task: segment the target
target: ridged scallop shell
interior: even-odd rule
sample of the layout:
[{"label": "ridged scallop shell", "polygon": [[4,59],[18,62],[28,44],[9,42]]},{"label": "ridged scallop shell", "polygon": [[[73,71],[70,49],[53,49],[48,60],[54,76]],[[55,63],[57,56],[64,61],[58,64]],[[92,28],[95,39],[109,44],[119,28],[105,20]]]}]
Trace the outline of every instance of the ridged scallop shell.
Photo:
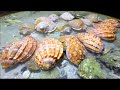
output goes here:
[{"label": "ridged scallop shell", "polygon": [[58,22],[57,22],[56,26],[58,31],[61,32],[70,32],[71,28],[69,24],[68,23],[68,22],[61,20]]},{"label": "ridged scallop shell", "polygon": [[77,36],[78,38],[83,44],[87,49],[95,53],[101,53],[103,51],[104,47],[104,45],[101,39],[95,35],[91,33],[86,33],[88,32],[84,33],[78,33]]},{"label": "ridged scallop shell", "polygon": [[69,25],[75,30],[81,30],[84,26],[85,25],[83,21],[80,19],[75,19],[70,21],[69,20]]},{"label": "ridged scallop shell", "polygon": [[34,27],[37,31],[46,33],[49,32],[53,32],[56,28],[56,24],[48,17],[41,17],[37,19],[34,24]]},{"label": "ridged scallop shell", "polygon": [[67,21],[70,20],[74,19],[74,16],[70,13],[68,12],[64,12],[61,16],[60,14],[60,18],[62,18],[62,19]]},{"label": "ridged scallop shell", "polygon": [[107,20],[103,20],[103,21],[99,23],[94,25],[95,26],[87,31],[88,32],[89,32],[93,33],[101,38],[105,40],[115,40],[116,39],[116,35],[113,33],[117,31],[117,29],[116,25],[118,25],[117,21],[116,21],[113,19],[105,19]]},{"label": "ridged scallop shell", "polygon": [[116,35],[110,30],[106,28],[96,27],[97,28],[92,28],[87,31],[87,32],[92,33],[93,33],[99,37],[104,40],[108,40],[111,41],[116,39]]},{"label": "ridged scallop shell", "polygon": [[104,32],[104,30],[107,31],[116,32],[117,30],[116,26],[108,21],[104,21],[102,22],[101,22],[95,25],[94,26],[95,29],[102,29]]},{"label": "ridged scallop shell", "polygon": [[115,19],[106,19],[101,22],[108,23],[109,23],[116,27],[119,27],[120,25],[119,21]]},{"label": "ridged scallop shell", "polygon": [[90,14],[84,17],[92,22],[98,22],[99,20],[98,19],[98,15],[96,14]]},{"label": "ridged scallop shell", "polygon": [[3,68],[7,68],[14,65],[15,64],[19,62],[22,62],[26,60],[31,57],[36,49],[37,44],[35,39],[30,36],[27,36],[20,41],[13,42],[13,43],[5,47],[2,52],[1,59],[1,64]]},{"label": "ridged scallop shell", "polygon": [[61,36],[60,39],[61,42],[65,44],[64,45],[66,48],[66,53],[67,57],[73,64],[77,65],[82,61],[80,60],[84,59],[85,55],[85,49],[81,42],[79,42],[79,40],[75,37],[71,35],[64,35],[66,36]]},{"label": "ridged scallop shell", "polygon": [[55,14],[51,14],[50,16],[49,14],[49,18],[54,22],[58,20],[59,18],[59,16]]},{"label": "ridged scallop shell", "polygon": [[35,54],[35,60],[39,67],[40,66],[42,69],[46,70],[51,69],[55,64],[57,60],[59,60],[63,53],[63,47],[62,43],[58,40],[53,38],[47,38],[43,39],[43,40],[40,44],[38,49],[37,50]]}]

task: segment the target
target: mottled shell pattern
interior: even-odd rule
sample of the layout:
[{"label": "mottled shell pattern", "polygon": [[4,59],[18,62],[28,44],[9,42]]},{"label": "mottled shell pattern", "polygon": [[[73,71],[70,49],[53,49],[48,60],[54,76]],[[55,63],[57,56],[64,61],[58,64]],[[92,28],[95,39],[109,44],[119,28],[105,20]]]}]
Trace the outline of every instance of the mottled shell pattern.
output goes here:
[{"label": "mottled shell pattern", "polygon": [[29,36],[26,36],[26,37],[19,41],[14,42],[11,44],[5,47],[2,52],[1,59],[1,64],[3,68],[7,68],[12,66],[19,62],[22,62],[26,60],[32,56],[36,49],[37,45],[36,41],[33,37]]},{"label": "mottled shell pattern", "polygon": [[39,48],[36,50],[35,55],[35,60],[39,67],[40,67],[45,70],[51,69],[55,64],[57,60],[59,60],[63,53],[63,47],[62,43],[58,40],[54,38],[44,38],[42,42],[39,44]]},{"label": "mottled shell pattern", "polygon": [[79,40],[75,37],[71,35],[64,35],[66,36],[61,36],[59,40],[63,43],[64,43],[64,45],[66,48],[66,55],[67,57],[73,64],[78,65],[79,65],[82,59],[84,59],[85,55],[85,49],[81,42],[79,42]]},{"label": "mottled shell pattern", "polygon": [[93,28],[87,31],[88,32],[94,33],[96,35],[105,40],[115,40],[116,39],[116,35],[114,34],[117,30],[117,26],[120,24],[116,21],[118,20],[111,19],[107,19],[105,20],[104,20],[101,22],[97,24],[95,24]]},{"label": "mottled shell pattern", "polygon": [[70,32],[71,30],[71,28],[69,24],[68,23],[68,22],[61,20],[60,21],[56,23],[57,30],[60,32]]},{"label": "mottled shell pattern", "polygon": [[91,33],[83,32],[85,33],[78,33],[77,36],[78,38],[83,44],[87,49],[95,53],[101,53],[104,49],[104,45],[101,39],[95,35]]},{"label": "mottled shell pattern", "polygon": [[41,32],[45,33],[49,32],[53,32],[56,28],[56,24],[52,21],[53,20],[48,17],[40,17],[35,21],[34,26],[35,30]]},{"label": "mottled shell pattern", "polygon": [[69,25],[75,30],[79,30],[83,29],[85,25],[83,21],[80,19],[75,19],[70,21],[69,20]]}]

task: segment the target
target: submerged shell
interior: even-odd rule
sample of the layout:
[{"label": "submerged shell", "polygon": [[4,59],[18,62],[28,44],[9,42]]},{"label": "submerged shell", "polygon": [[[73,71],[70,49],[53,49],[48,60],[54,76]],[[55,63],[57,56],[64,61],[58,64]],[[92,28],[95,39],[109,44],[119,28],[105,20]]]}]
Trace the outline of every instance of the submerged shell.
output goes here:
[{"label": "submerged shell", "polygon": [[99,28],[103,30],[107,30],[112,32],[116,32],[117,30],[118,29],[114,26],[115,25],[111,23],[106,21],[107,22],[103,21],[99,23],[94,25],[95,30],[96,29]]},{"label": "submerged shell", "polygon": [[63,47],[62,43],[58,40],[53,38],[47,38],[43,39],[43,40],[40,44],[38,49],[37,50],[35,54],[35,60],[39,67],[40,66],[42,69],[47,70],[51,68],[55,65],[57,59],[58,60],[59,60],[63,53]]},{"label": "submerged shell", "polygon": [[80,19],[75,19],[70,21],[69,20],[69,25],[75,30],[81,30],[84,26],[85,25],[83,21]]},{"label": "submerged shell", "polygon": [[34,27],[37,31],[45,33],[49,32],[53,32],[56,28],[56,24],[48,17],[41,17],[37,19],[34,24]]},{"label": "submerged shell", "polygon": [[82,61],[80,60],[84,59],[85,55],[85,49],[83,45],[82,46],[82,42],[81,44],[78,39],[75,37],[71,35],[64,35],[66,36],[61,36],[60,39],[61,42],[65,44],[64,45],[66,48],[66,53],[67,57],[73,64],[77,65]]},{"label": "submerged shell", "polygon": [[92,33],[93,33],[97,36],[104,40],[107,40],[112,41],[116,39],[116,36],[113,32],[108,29],[99,27],[95,27],[97,28],[92,28],[88,30],[87,31],[87,32]]},{"label": "submerged shell", "polygon": [[115,40],[116,39],[116,35],[113,33],[117,31],[117,30],[116,26],[117,22],[113,20],[115,19],[107,19],[105,20],[104,20],[101,22],[97,24],[95,24],[93,28],[87,31],[88,32],[94,33],[96,35],[105,40]]},{"label": "submerged shell", "polygon": [[109,23],[116,27],[120,27],[120,24],[118,20],[114,19],[106,19],[101,22],[108,23]]},{"label": "submerged shell", "polygon": [[25,35],[32,33],[34,30],[34,24],[32,23],[25,23],[21,25],[19,29],[19,33]]},{"label": "submerged shell", "polygon": [[65,21],[61,20],[62,21],[59,21],[56,25],[58,31],[61,32],[70,32],[71,30],[71,28],[69,24]]},{"label": "submerged shell", "polygon": [[49,18],[54,22],[58,20],[59,18],[59,16],[55,14],[51,14],[50,16],[49,14]]},{"label": "submerged shell", "polygon": [[84,17],[92,22],[98,22],[99,21],[98,16],[97,14],[90,14]]},{"label": "submerged shell", "polygon": [[74,16],[68,12],[64,12],[60,17],[61,18],[64,20],[68,20],[66,21],[74,19]]},{"label": "submerged shell", "polygon": [[97,61],[96,63],[96,60],[92,58],[88,58],[90,59],[84,59],[81,63],[78,68],[78,75],[79,75],[84,78],[87,79],[93,79],[97,78],[104,79],[107,77],[105,75],[102,71],[100,65]]},{"label": "submerged shell", "polygon": [[95,35],[91,33],[86,33],[88,32],[84,33],[78,33],[77,35],[78,39],[82,42],[87,49],[93,52],[97,53],[101,53],[103,51],[104,47],[103,48],[104,45],[101,39]]},{"label": "submerged shell", "polygon": [[3,68],[7,68],[14,65],[15,64],[19,62],[22,62],[26,60],[31,57],[36,49],[37,44],[35,39],[34,38],[30,36],[27,36],[20,41],[13,42],[13,43],[5,47],[2,52],[1,60],[1,64]]}]

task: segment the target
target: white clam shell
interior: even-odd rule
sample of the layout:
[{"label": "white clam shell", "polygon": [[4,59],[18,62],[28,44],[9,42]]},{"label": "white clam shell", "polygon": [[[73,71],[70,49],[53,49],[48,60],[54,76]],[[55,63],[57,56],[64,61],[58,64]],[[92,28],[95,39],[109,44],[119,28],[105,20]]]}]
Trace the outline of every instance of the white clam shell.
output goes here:
[{"label": "white clam shell", "polygon": [[74,19],[74,16],[68,12],[66,12],[64,13],[59,17],[65,20],[70,20]]},{"label": "white clam shell", "polygon": [[50,16],[49,14],[49,18],[54,22],[58,20],[59,18],[60,17],[55,14],[51,14]]}]

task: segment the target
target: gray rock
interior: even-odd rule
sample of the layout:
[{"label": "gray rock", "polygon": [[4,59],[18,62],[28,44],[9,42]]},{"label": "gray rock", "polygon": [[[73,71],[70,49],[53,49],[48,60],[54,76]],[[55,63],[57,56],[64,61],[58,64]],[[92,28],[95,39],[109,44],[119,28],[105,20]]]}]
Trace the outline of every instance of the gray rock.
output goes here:
[{"label": "gray rock", "polygon": [[77,74],[77,67],[76,67],[73,65],[68,61],[67,60],[63,60],[63,63],[62,61],[61,66],[59,70],[60,70],[61,76],[59,77],[70,79],[78,79],[79,77]]}]

